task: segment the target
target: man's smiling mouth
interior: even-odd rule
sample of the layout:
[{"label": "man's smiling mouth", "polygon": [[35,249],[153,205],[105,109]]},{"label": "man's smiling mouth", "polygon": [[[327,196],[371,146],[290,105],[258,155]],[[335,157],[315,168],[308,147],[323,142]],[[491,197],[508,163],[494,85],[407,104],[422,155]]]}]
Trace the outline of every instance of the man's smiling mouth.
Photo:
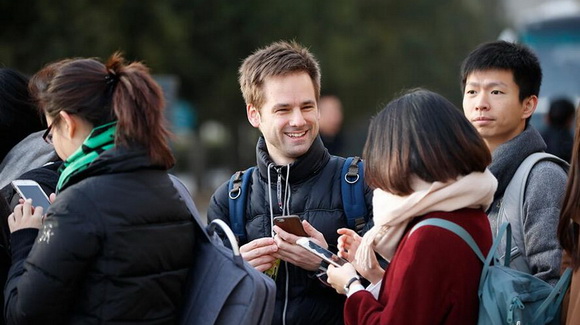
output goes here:
[{"label": "man's smiling mouth", "polygon": [[292,138],[297,138],[301,137],[305,135],[307,131],[302,131],[304,132],[296,133],[286,133],[286,135]]}]

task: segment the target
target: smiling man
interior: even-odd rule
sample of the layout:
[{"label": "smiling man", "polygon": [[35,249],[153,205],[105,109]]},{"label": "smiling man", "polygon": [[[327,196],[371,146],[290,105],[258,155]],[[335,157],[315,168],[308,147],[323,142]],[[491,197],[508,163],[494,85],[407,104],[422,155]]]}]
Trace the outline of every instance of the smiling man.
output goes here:
[{"label": "smiling man", "polygon": [[[498,180],[498,188],[492,205],[488,213],[494,237],[499,227],[498,214],[506,188],[522,161],[533,153],[545,151],[546,145],[538,131],[528,123],[537,106],[542,77],[542,72],[538,59],[532,51],[524,46],[502,41],[482,44],[469,54],[462,65],[463,107],[465,115],[482,136],[492,153],[492,163],[489,168]],[[561,203],[565,188],[566,174],[560,166],[553,162],[543,161],[535,165],[531,171],[527,182],[522,210],[523,214],[521,221],[524,241],[525,260],[531,274],[552,284],[557,282],[560,272],[561,250],[556,234]]]},{"label": "smiling man", "polygon": [[[244,60],[239,70],[239,82],[245,102],[248,121],[262,133],[256,147],[257,167],[252,172],[249,182],[244,219],[246,238],[239,243],[242,257],[259,271],[266,271],[276,280],[277,292],[273,324],[343,324],[343,297],[317,279],[322,260],[296,244],[298,237],[273,225],[273,217],[294,214],[300,217],[304,229],[313,241],[336,252],[338,229],[348,227],[341,196],[342,167],[346,159],[328,153],[319,136],[319,123],[320,71],[318,62],[307,49],[293,42],[277,42],[255,52]],[[208,211],[208,220],[221,219],[230,224],[228,185],[227,181],[213,194]],[[370,215],[372,192],[365,186],[365,203]]]}]

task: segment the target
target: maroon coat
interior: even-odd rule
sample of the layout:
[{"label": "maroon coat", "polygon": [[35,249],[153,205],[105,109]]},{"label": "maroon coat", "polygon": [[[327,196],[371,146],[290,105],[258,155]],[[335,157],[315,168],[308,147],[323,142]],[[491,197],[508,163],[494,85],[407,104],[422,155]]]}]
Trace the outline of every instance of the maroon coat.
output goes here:
[{"label": "maroon coat", "polygon": [[[344,310],[345,324],[473,324],[477,323],[479,301],[477,294],[480,276],[483,264],[468,245],[459,237],[448,230],[432,226],[418,228],[410,237],[406,233],[397,249],[390,265],[384,275],[378,301],[368,292],[363,290],[355,293],[347,299]],[[452,212],[434,212],[413,220],[408,229],[420,221],[429,218],[442,218],[453,222],[461,226],[470,233],[485,256],[492,245],[492,236],[488,219],[484,211],[472,209],[462,209]]]}]

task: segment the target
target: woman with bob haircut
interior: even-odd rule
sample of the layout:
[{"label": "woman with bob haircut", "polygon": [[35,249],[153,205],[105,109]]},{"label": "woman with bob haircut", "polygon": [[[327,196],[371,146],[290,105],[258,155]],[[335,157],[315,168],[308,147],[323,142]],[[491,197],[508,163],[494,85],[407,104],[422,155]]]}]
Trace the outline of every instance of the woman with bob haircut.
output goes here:
[{"label": "woman with bob haircut", "polygon": [[175,162],[170,150],[164,116],[164,101],[162,92],[143,64],[136,62],[126,64],[120,54],[116,53],[104,64],[96,59],[69,59],[49,65],[32,78],[31,87],[48,126],[43,139],[52,144],[62,161],[56,195],[50,195],[53,203],[47,212],[33,206],[34,202],[27,200],[16,206],[8,221],[11,233],[12,264],[5,289],[5,315],[8,324],[91,324],[114,323],[149,324],[176,324],[183,295],[183,289],[193,256],[194,236],[193,220],[166,172]]},{"label": "woman with bob haircut", "polygon": [[[483,253],[488,253],[492,243],[492,235],[485,211],[492,201],[498,182],[486,167],[491,161],[491,154],[477,132],[457,108],[442,96],[426,90],[415,89],[390,102],[371,122],[363,154],[365,161],[365,179],[374,190],[373,195],[374,226],[362,238],[346,229],[340,229],[339,253],[351,262],[339,268],[329,267],[328,282],[340,293],[346,293],[348,297],[344,309],[345,324],[473,324],[477,322],[479,301],[477,293],[482,264],[470,247],[458,236],[446,229],[430,226],[420,228],[410,234],[409,230],[420,221],[432,218],[439,218],[454,222],[470,233]],[[384,272],[376,262],[375,251],[391,263]],[[357,275],[357,270],[372,283],[365,291]],[[372,285],[381,289],[374,297]]]}]

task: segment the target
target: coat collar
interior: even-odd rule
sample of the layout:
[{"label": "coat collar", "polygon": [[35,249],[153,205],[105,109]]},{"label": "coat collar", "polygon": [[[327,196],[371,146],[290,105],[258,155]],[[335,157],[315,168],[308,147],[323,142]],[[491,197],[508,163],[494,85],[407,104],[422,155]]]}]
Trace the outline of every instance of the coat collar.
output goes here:
[{"label": "coat collar", "polygon": [[[291,184],[299,183],[304,181],[315,175],[327,164],[330,159],[330,155],[324,146],[322,141],[318,135],[312,144],[309,150],[290,165],[290,175],[289,180]],[[262,135],[258,141],[256,151],[258,166],[261,178],[267,181],[268,177],[268,165],[273,162],[269,154],[266,145],[265,140]],[[282,176],[286,177],[286,170],[287,166],[280,166],[274,165],[270,170],[271,175],[277,175],[277,170],[281,171]],[[271,181],[275,181],[274,177]]]},{"label": "coat collar", "polygon": [[517,136],[505,143],[497,147],[492,154],[492,162],[489,168],[498,181],[498,187],[493,200],[503,197],[506,188],[521,163],[526,158],[533,153],[538,152],[545,151],[546,145],[538,131],[532,125],[528,125],[524,131]]}]

